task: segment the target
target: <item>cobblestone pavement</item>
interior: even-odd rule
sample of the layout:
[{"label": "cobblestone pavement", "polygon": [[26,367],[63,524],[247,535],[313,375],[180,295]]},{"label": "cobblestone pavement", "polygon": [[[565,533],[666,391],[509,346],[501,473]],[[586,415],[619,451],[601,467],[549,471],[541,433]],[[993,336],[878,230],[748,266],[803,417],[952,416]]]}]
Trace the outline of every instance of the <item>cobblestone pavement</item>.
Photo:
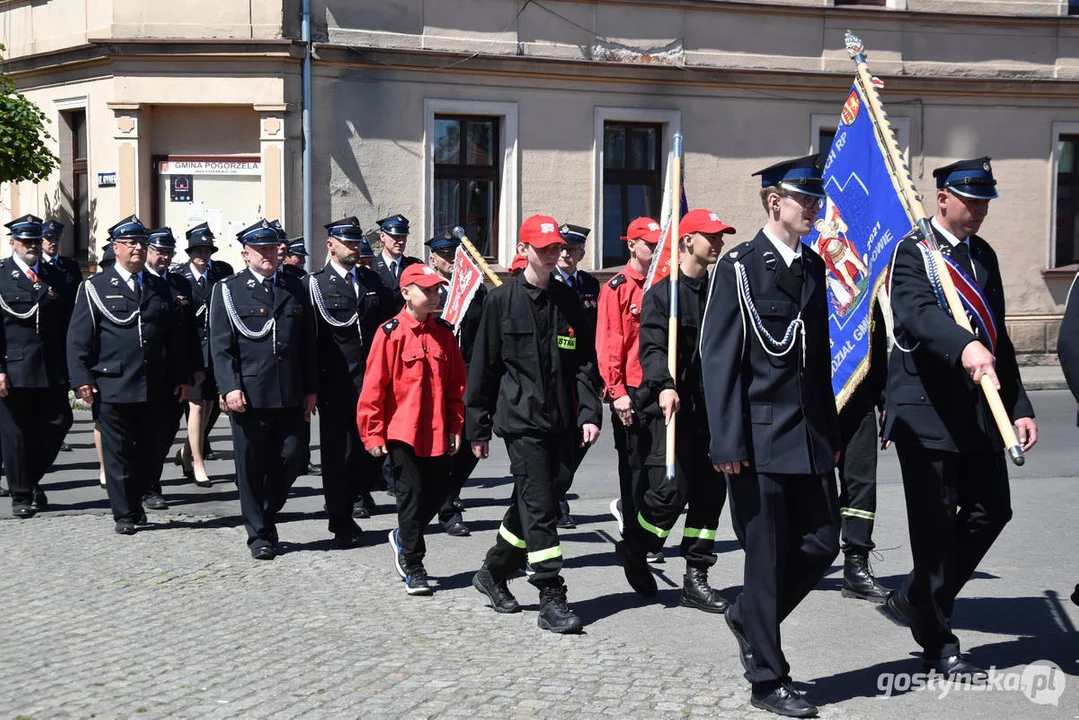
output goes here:
[{"label": "cobblestone pavement", "polygon": [[[656,567],[661,591],[656,601],[644,601],[630,592],[612,553],[614,525],[605,508],[617,483],[609,434],[588,456],[574,488],[573,510],[580,527],[563,534],[570,603],[586,622],[585,635],[561,638],[536,628],[537,593],[522,578],[510,584],[525,608],[520,615],[496,615],[469,583],[492,539],[509,492],[501,447],[479,469],[464,494],[472,538],[450,538],[430,527],[427,565],[438,590],[431,598],[407,597],[394,572],[385,534],[395,525],[387,496],[376,493],[382,512],[363,522],[366,545],[347,551],[333,549],[325,526],[319,478],[301,477],[280,524],[286,552],[273,562],[254,562],[247,552],[228,460],[210,464],[215,486],[207,491],[185,483],[174,466],[166,467],[165,489],[173,509],[150,514],[152,525],[131,537],[115,536],[96,474],[86,420],[81,415],[69,439],[77,451],[62,455],[46,483],[53,509],[25,522],[10,518],[10,503],[0,500],[0,718],[291,718],[592,718],[773,717],[751,708],[733,640],[721,618],[676,606],[684,564],[668,550],[668,562]],[[885,621],[869,603],[840,599],[838,565],[782,627],[793,676],[827,718],[1079,718],[1079,610],[1066,599],[1078,577],[1077,548],[1074,403],[1066,393],[1037,393],[1043,441],[1025,468],[1012,474],[1015,517],[956,604],[956,630],[974,662],[1017,674],[1039,659],[1062,667],[1067,685],[1055,704],[1035,704],[1019,689],[978,693],[897,687],[893,697],[882,698],[881,677],[920,670],[908,632]],[[909,568],[904,507],[893,455],[883,455],[876,539],[883,553],[875,568],[893,586]],[[724,510],[711,582],[732,597],[739,589],[742,558]],[[215,445],[227,451],[226,435],[219,431]]]}]

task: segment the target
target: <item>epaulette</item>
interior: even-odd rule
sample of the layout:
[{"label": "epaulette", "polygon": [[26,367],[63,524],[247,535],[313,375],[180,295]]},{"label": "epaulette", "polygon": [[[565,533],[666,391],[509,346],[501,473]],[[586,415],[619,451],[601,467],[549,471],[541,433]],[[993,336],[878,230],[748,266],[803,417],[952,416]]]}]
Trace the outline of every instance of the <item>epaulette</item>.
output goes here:
[{"label": "epaulette", "polygon": [[452,332],[454,328],[452,324],[445,320],[440,316],[435,317],[435,322],[443,326],[448,329]]},{"label": "epaulette", "polygon": [[612,289],[616,289],[622,284],[626,281],[626,277],[623,273],[619,273],[608,282],[608,286]]},{"label": "epaulette", "polygon": [[395,318],[385,323],[381,326],[386,335],[390,335],[399,325],[399,321]]},{"label": "epaulette", "polygon": [[734,262],[751,252],[752,252],[753,248],[752,242],[747,241],[733,248],[721,257],[721,261]]}]

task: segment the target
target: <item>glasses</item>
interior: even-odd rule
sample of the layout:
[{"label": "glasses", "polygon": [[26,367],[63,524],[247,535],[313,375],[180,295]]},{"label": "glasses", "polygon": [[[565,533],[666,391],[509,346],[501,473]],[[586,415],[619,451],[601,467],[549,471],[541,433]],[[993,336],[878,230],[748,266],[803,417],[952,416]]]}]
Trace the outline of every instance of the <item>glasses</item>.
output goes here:
[{"label": "glasses", "polygon": [[785,193],[780,196],[792,199],[804,209],[820,209],[824,207],[824,199],[810,195]]},{"label": "glasses", "polygon": [[113,240],[114,244],[117,243],[131,247],[141,247],[145,248],[148,244],[147,239],[131,238],[133,239]]}]

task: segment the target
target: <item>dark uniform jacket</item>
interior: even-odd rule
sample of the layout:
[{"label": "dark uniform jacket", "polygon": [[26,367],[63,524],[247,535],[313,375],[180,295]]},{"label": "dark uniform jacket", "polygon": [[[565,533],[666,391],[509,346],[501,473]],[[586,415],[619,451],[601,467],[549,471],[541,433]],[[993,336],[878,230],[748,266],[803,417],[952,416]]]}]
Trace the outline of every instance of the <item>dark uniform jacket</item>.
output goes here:
[{"label": "dark uniform jacket", "polygon": [[[714,464],[748,459],[758,472],[786,474],[824,474],[834,469],[834,454],[841,446],[837,412],[832,389],[824,260],[806,246],[802,248],[804,283],[799,293],[796,278],[762,230],[752,241],[738,245],[720,259],[713,273],[701,339],[702,370],[711,437],[711,456]],[[805,326],[792,350],[780,358],[766,352],[755,332],[752,319],[741,312],[736,281],[736,261],[745,268],[751,294],[764,327],[779,341],[789,325],[800,313]]]},{"label": "dark uniform jacket", "polygon": [[282,264],[279,269],[280,271],[293,276],[301,280],[307,276],[308,274],[302,266],[286,264]]},{"label": "dark uniform jacket", "polygon": [[[25,388],[42,388],[63,386],[67,383],[66,344],[67,328],[74,298],[68,294],[67,282],[61,269],[39,260],[36,286],[10,257],[0,261],[0,295],[6,308],[0,310],[0,373],[7,373],[10,386]],[[37,315],[22,319],[14,317],[8,310],[21,314],[28,312],[37,304]]]},{"label": "dark uniform jacket", "polygon": [[195,316],[195,306],[192,295],[192,287],[186,278],[179,273],[167,271],[163,279],[168,283],[176,309],[177,317],[182,326],[182,336],[184,340],[184,349],[187,359],[188,366],[192,373],[203,370],[206,366],[204,355]]},{"label": "dark uniform jacket", "polygon": [[[477,289],[464,315],[459,322],[456,334],[466,368],[469,366],[477,332],[482,318],[482,309],[488,293],[486,286],[481,283]],[[440,296],[439,311],[444,308],[449,287],[443,284],[440,288]]]},{"label": "dark uniform jacket", "polygon": [[594,339],[589,333],[579,300],[573,291],[557,281],[551,281],[543,291],[529,284],[522,275],[492,290],[486,297],[471,359],[465,396],[466,412],[466,436],[475,441],[490,440],[492,433],[502,436],[517,434],[561,434],[574,432],[588,423],[601,426],[600,382],[595,363]]},{"label": "dark uniform jacket", "polygon": [[[210,343],[215,379],[221,396],[238,389],[244,392],[249,406],[258,410],[302,406],[305,394],[317,393],[317,355],[315,322],[306,289],[300,279],[288,274],[276,273],[273,299],[255,275],[247,269],[214,285],[210,312]],[[268,332],[261,339],[249,339],[234,327],[225,303],[224,288],[229,289],[236,316],[249,330],[258,333],[272,317],[277,328]]]},{"label": "dark uniform jacket", "polygon": [[[397,292],[399,288],[399,276],[394,276],[385,262],[383,252],[376,255],[373,269],[386,287],[393,291],[399,302],[399,307],[403,307],[404,302]],[[402,255],[399,264],[399,273],[403,273],[404,269],[414,264],[424,262],[418,258],[410,256]]]},{"label": "dark uniform jacket", "polygon": [[48,264],[52,267],[59,269],[62,273],[66,284],[69,306],[73,308],[76,294],[83,279],[82,271],[78,262],[73,258],[57,255],[54,262],[50,262],[43,252],[38,264]]},{"label": "dark uniform jacket", "polygon": [[[1077,274],[1068,295],[1065,312],[1060,327],[1058,342],[1058,357],[1068,386],[1077,402],[1079,402],[1079,295],[1076,291],[1076,287],[1079,282],[1079,274]],[[1077,424],[1079,424],[1079,415],[1077,415]]]},{"label": "dark uniform jacket", "polygon": [[673,388],[679,393],[680,407],[678,416],[686,421],[707,425],[707,416],[704,402],[699,345],[699,333],[707,301],[708,277],[692,278],[679,275],[679,298],[677,367],[678,381],[676,385],[668,369],[668,326],[670,303],[670,282],[667,276],[653,285],[643,296],[639,340],[639,354],[642,370],[642,384],[638,394],[642,411],[649,415],[663,417],[658,402],[660,391]]},{"label": "dark uniform jacket", "polygon": [[[192,371],[188,363],[182,324],[168,284],[162,279],[145,270],[142,274],[141,301],[135,295],[114,266],[84,281],[80,287],[68,331],[67,359],[71,386],[96,385],[102,401],[112,403],[140,403],[171,396],[174,386],[191,382]],[[94,288],[105,310],[118,320],[126,320],[138,309],[141,314],[142,346],[139,342],[139,319],[120,326],[107,318],[90,298],[89,286]]]},{"label": "dark uniform jacket", "polygon": [[366,362],[375,333],[380,325],[394,315],[392,294],[372,270],[360,266],[356,267],[359,284],[359,297],[354,291],[351,279],[342,277],[328,263],[325,267],[308,275],[304,282],[310,297],[312,283],[316,284],[326,314],[335,321],[344,322],[358,314],[358,323],[345,327],[334,327],[328,323],[318,307],[313,306],[317,329],[318,357],[318,391],[320,404],[345,396],[351,405],[355,406],[355,397],[362,389]]},{"label": "dark uniform jacket", "polygon": [[[893,263],[891,299],[896,345],[890,357],[884,436],[891,440],[908,438],[927,448],[960,453],[997,451],[1004,447],[982,391],[971,381],[961,364],[962,350],[976,337],[963,329],[940,307],[926,273],[923,257],[912,237],[901,241]],[[1033,409],[1021,382],[1014,349],[1005,326],[1005,298],[996,254],[987,242],[976,235],[970,238],[970,255],[977,282],[986,298],[996,320],[998,334],[995,369],[1001,385],[1000,397],[1011,419],[1034,416]],[[950,249],[949,242],[937,234],[942,249]],[[904,353],[900,347],[914,350]]]},{"label": "dark uniform jacket", "polygon": [[[576,275],[574,288],[582,306],[591,334],[595,335],[598,322],[598,301],[600,290],[600,284],[597,278],[589,273],[578,269]],[[561,282],[563,278],[557,268],[551,275],[555,280]]]},{"label": "dark uniform jacket", "polygon": [[201,348],[203,367],[208,368],[212,367],[212,361],[209,355],[209,338],[208,331],[209,305],[214,284],[233,274],[231,267],[225,263],[211,262],[204,276],[206,281],[204,288],[200,288],[198,281],[189,264],[187,263],[170,268],[169,275],[179,275],[186,279],[189,286],[191,312],[194,318],[194,324]]}]

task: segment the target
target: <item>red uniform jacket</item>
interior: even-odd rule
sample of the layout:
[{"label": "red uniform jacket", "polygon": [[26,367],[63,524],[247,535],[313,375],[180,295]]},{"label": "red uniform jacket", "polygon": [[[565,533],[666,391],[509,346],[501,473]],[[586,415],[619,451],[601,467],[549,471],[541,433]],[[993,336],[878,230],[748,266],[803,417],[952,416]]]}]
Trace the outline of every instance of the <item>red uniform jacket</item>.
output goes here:
[{"label": "red uniform jacket", "polygon": [[464,415],[463,399],[466,375],[462,356],[450,325],[432,315],[421,324],[403,309],[395,318],[384,324],[374,337],[357,406],[357,421],[359,433],[365,448],[384,446],[388,440],[409,444],[418,457],[435,457],[448,452],[448,433],[462,434]]},{"label": "red uniform jacket", "polygon": [[628,262],[624,269],[601,288],[598,303],[598,321],[596,341],[598,368],[605,386],[606,399],[613,400],[627,395],[627,387],[638,388],[642,381],[642,371],[639,358],[639,337],[640,315],[646,277],[634,269]]}]

